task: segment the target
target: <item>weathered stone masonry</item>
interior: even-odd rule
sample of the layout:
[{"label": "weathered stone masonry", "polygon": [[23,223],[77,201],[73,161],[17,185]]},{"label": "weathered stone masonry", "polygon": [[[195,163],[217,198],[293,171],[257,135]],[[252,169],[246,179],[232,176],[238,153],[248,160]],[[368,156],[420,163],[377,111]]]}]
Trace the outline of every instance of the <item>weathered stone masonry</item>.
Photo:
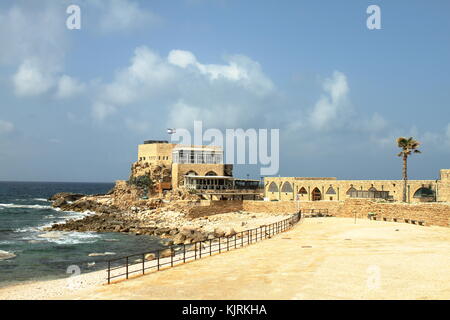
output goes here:
[{"label": "weathered stone masonry", "polygon": [[[403,180],[338,180],[335,178],[315,178],[293,177],[268,177],[264,179],[265,190],[265,197],[271,200],[290,201],[298,199],[301,201],[317,201],[321,200],[336,201],[342,201],[348,199],[350,190],[360,191],[388,191],[393,201],[401,201],[403,189]],[[429,197],[426,199],[418,196],[419,189],[430,191],[434,196],[433,201],[442,202],[450,202],[450,169],[442,169],[440,172],[440,179],[434,180],[408,180],[407,189],[407,202],[412,203],[430,201]]]}]

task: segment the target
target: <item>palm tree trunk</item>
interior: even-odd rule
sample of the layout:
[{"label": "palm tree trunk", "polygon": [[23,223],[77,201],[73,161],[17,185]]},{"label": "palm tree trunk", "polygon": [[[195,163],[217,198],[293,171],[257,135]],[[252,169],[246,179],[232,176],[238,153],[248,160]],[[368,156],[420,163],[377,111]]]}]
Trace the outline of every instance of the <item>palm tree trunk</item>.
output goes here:
[{"label": "palm tree trunk", "polygon": [[404,182],[403,187],[403,202],[406,202],[407,200],[407,179],[408,181],[407,172],[407,156],[405,153],[403,156],[403,178]]}]

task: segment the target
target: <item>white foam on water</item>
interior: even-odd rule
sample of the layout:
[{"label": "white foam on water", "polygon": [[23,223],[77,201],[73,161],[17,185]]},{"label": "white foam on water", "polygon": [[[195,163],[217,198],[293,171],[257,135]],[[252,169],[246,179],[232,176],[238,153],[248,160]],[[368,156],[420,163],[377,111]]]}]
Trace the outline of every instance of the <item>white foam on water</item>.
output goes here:
[{"label": "white foam on water", "polygon": [[0,261],[3,260],[10,259],[16,257],[16,255],[14,253],[6,251],[0,250]]},{"label": "white foam on water", "polygon": [[39,231],[39,227],[35,226],[30,226],[28,227],[18,228],[13,231],[16,232],[21,233],[30,232],[35,232]]},{"label": "white foam on water", "polygon": [[102,237],[98,234],[97,234],[90,232],[64,232],[63,231],[62,236],[63,237],[57,238],[46,239],[50,242],[53,242],[59,244],[82,244],[93,243]]},{"label": "white foam on water", "polygon": [[7,208],[17,208],[36,209],[54,209],[50,206],[46,205],[22,205],[10,203],[0,203],[0,207]]},{"label": "white foam on water", "polygon": [[49,200],[44,198],[33,198],[33,200],[38,201],[45,202],[49,202]]}]

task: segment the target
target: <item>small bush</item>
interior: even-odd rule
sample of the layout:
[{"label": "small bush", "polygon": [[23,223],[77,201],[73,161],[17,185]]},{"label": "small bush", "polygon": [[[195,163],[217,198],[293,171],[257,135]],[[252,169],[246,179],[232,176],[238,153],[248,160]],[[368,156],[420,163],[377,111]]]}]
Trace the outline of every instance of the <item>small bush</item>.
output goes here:
[{"label": "small bush", "polygon": [[151,180],[149,176],[143,175],[144,176],[132,177],[126,182],[130,185],[133,185],[142,190],[146,193],[151,189],[153,188],[154,184],[155,183]]}]

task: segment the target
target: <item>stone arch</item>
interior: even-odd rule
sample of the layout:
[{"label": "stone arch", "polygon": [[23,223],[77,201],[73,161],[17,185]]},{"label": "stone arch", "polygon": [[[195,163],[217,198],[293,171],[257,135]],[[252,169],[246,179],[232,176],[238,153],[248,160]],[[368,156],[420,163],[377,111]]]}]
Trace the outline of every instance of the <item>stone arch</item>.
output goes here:
[{"label": "stone arch", "polygon": [[270,192],[278,192],[279,190],[279,189],[276,183],[275,182],[271,182],[269,185],[268,190]]},{"label": "stone arch", "polygon": [[191,170],[185,173],[187,174],[184,175],[197,176],[198,175],[197,172],[193,171],[195,170]]},{"label": "stone arch", "polygon": [[435,196],[435,192],[430,188],[425,187],[421,187],[414,193],[413,198],[426,199],[434,198]]},{"label": "stone arch", "polygon": [[330,186],[326,192],[327,195],[335,195],[336,193],[336,192],[332,186]]},{"label": "stone arch", "polygon": [[353,192],[354,192],[358,191],[353,187],[351,187],[347,190],[346,194],[349,195]]},{"label": "stone arch", "polygon": [[306,194],[307,194],[307,190],[303,187],[301,187],[298,192],[298,193],[303,195]]},{"label": "stone arch", "polygon": [[372,185],[372,187],[367,190],[373,192],[379,191],[374,187]]},{"label": "stone arch", "polygon": [[312,201],[317,201],[322,200],[322,194],[319,188],[315,187],[317,188],[314,188],[312,192],[311,191]]},{"label": "stone arch", "polygon": [[290,184],[287,180],[286,182],[284,182],[282,186],[281,191],[282,192],[288,193],[289,192],[293,192],[293,189],[291,183]]},{"label": "stone arch", "polygon": [[209,171],[204,175],[207,176],[217,176],[217,173],[213,171]]}]

